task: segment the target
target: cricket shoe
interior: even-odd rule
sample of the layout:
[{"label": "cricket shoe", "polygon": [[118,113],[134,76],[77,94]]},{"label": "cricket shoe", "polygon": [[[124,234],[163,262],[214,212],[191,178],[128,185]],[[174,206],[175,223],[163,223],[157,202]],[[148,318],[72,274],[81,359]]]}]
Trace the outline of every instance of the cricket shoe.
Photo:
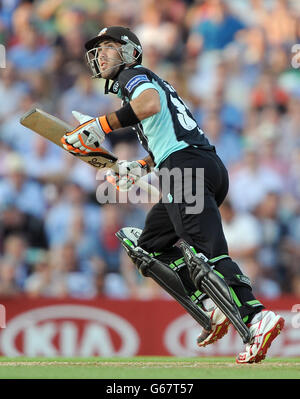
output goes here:
[{"label": "cricket shoe", "polygon": [[255,315],[251,323],[247,324],[251,335],[251,341],[246,346],[246,351],[239,354],[236,359],[236,362],[240,364],[249,363],[258,363],[262,361],[266,356],[266,354],[272,342],[280,333],[284,326],[284,319],[280,315],[276,315],[273,311],[264,310],[259,313]]},{"label": "cricket shoe", "polygon": [[197,341],[197,345],[200,347],[204,347],[215,342],[223,337],[228,331],[229,326],[230,322],[228,318],[221,312],[219,308],[215,308],[210,312],[210,316],[212,329],[209,332],[203,329],[202,333],[198,336]]}]

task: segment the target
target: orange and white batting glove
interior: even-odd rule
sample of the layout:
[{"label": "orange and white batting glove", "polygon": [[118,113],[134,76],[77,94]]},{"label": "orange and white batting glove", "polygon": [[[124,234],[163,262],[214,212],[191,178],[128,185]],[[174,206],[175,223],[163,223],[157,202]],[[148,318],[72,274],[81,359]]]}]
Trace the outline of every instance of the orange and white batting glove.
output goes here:
[{"label": "orange and white batting glove", "polygon": [[135,183],[140,179],[142,175],[144,170],[147,170],[147,163],[143,160],[138,160],[136,161],[118,161],[119,173],[109,170],[106,174],[106,180],[113,185],[121,192],[128,191],[132,188]]},{"label": "orange and white batting glove", "polygon": [[100,152],[99,148],[105,139],[105,135],[111,132],[112,130],[109,125],[105,116],[102,116],[97,118],[93,118],[87,115],[84,115],[76,111],[72,111],[73,115],[80,123],[80,125],[72,131],[67,133],[62,137],[61,141],[64,148],[70,152],[81,155],[87,155],[92,152]]}]

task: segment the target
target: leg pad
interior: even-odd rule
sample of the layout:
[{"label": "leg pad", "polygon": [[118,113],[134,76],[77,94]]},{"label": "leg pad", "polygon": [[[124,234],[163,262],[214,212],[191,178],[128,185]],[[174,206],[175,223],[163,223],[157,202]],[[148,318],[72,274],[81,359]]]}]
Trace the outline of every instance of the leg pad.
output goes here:
[{"label": "leg pad", "polygon": [[118,232],[116,234],[125,250],[141,272],[143,276],[150,277],[174,298],[202,327],[208,331],[211,331],[211,322],[209,316],[198,306],[194,303],[188,294],[177,272],[173,270],[166,264],[149,255],[148,253],[141,248],[136,246],[134,242],[130,240],[127,228],[123,228]]},{"label": "leg pad", "polygon": [[226,282],[217,274],[209,264],[207,259],[203,256],[196,255],[192,248],[184,240],[179,244],[190,272],[191,277],[197,288],[204,291],[212,300],[215,304],[228,318],[234,326],[242,338],[244,343],[248,343],[251,338],[249,330],[243,321],[230,291],[230,289]]}]

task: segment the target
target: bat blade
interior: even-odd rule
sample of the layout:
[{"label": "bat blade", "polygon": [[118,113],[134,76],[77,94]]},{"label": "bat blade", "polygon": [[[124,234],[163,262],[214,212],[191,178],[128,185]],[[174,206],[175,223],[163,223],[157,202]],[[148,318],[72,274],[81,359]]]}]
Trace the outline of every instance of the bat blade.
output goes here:
[{"label": "bat blade", "polygon": [[[60,119],[38,108],[33,108],[21,117],[20,122],[22,125],[32,130],[60,147],[64,150],[61,139],[64,134],[73,130],[73,127]],[[116,168],[117,157],[109,151],[102,147],[99,148],[102,150],[101,154],[97,153],[91,153],[88,155],[76,155],[76,157],[88,163],[92,166],[99,169],[103,169],[107,168],[114,169]]]},{"label": "bat blade", "polygon": [[[33,108],[27,112],[21,117],[20,122],[22,125],[37,133],[60,147],[66,152],[61,142],[61,139],[64,134],[73,130],[73,127],[65,122],[54,116],[38,108]],[[118,167],[117,163],[118,159],[115,155],[103,147],[99,147],[101,153],[97,152],[86,155],[75,155],[77,159],[80,159],[85,162],[98,169],[111,169],[118,172]],[[157,188],[141,179],[139,179],[136,183],[139,187],[150,194],[151,194],[151,199],[155,201],[159,198],[159,192]]]}]

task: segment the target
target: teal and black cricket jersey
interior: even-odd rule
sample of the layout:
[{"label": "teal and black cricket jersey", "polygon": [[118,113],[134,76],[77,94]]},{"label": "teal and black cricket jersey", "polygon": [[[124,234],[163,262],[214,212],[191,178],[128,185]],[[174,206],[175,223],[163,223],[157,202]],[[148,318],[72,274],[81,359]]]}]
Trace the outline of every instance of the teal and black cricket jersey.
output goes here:
[{"label": "teal and black cricket jersey", "polygon": [[111,86],[110,91],[116,94],[126,103],[136,98],[146,89],[154,89],[159,93],[161,105],[160,112],[150,117],[143,120],[135,129],[138,135],[139,140],[146,150],[152,157],[157,168],[172,153],[190,146],[195,146],[210,150],[214,150],[214,146],[211,145],[201,129],[199,127],[188,108],[172,86],[148,69],[139,65],[126,68],[120,72],[117,78]]}]

